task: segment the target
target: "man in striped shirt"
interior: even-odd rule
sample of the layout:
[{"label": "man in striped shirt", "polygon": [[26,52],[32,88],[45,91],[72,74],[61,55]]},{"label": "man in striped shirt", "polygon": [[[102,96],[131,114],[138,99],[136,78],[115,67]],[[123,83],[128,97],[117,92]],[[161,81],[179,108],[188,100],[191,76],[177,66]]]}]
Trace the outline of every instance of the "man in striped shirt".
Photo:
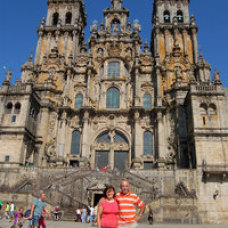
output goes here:
[{"label": "man in striped shirt", "polygon": [[[130,227],[132,228],[137,226],[137,223],[141,217],[144,213],[145,209],[145,203],[135,194],[131,192],[130,191],[130,185],[128,181],[126,180],[122,180],[121,182],[120,189],[121,187],[121,192],[116,195],[116,199],[119,205],[119,209],[118,222],[120,227],[124,227],[125,228]],[[140,210],[138,214],[137,215],[136,210],[136,205]]]}]

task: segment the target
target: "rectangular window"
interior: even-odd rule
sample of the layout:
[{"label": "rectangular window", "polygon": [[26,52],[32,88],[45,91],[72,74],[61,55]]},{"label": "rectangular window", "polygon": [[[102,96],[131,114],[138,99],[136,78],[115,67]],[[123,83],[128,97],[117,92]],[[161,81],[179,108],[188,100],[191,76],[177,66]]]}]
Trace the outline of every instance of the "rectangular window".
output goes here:
[{"label": "rectangular window", "polygon": [[5,162],[9,162],[10,158],[10,156],[8,155],[6,156],[5,157]]},{"label": "rectangular window", "polygon": [[120,75],[120,63],[118,62],[110,62],[108,65],[108,77],[119,77]]},{"label": "rectangular window", "polygon": [[153,162],[144,162],[144,168],[145,170],[149,170],[153,169]]},{"label": "rectangular window", "polygon": [[11,123],[15,123],[16,121],[16,115],[12,115],[11,118]]}]

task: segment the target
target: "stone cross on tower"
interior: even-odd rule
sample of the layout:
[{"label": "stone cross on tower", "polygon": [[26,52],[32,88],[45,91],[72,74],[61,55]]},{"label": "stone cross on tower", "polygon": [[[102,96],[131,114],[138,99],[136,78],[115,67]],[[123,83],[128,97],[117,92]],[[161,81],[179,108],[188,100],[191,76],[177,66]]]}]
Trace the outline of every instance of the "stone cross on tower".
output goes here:
[{"label": "stone cross on tower", "polygon": [[112,0],[112,7],[115,9],[121,9],[122,5],[122,0]]}]

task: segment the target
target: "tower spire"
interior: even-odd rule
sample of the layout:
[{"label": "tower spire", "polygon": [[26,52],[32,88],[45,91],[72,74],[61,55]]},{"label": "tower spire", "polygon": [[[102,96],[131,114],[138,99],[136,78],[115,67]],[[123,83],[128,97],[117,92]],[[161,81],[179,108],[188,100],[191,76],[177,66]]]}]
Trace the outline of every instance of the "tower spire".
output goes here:
[{"label": "tower spire", "polygon": [[114,9],[118,9],[119,11],[122,7],[122,2],[124,1],[120,0],[111,0],[113,10]]}]

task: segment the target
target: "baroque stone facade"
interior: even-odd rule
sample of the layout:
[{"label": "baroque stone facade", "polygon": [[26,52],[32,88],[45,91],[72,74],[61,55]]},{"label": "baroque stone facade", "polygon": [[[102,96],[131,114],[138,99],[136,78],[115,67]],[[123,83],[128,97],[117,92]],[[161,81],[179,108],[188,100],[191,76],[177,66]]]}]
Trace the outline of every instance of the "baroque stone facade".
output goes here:
[{"label": "baroque stone facade", "polygon": [[[132,182],[135,189],[140,194],[144,194],[148,203],[153,201],[157,207],[158,221],[165,222],[173,220],[169,217],[170,211],[165,209],[165,203],[159,204],[159,199],[171,199],[166,203],[171,205],[173,197],[189,197],[191,206],[187,211],[193,217],[198,214],[194,222],[207,222],[226,221],[228,217],[228,208],[224,203],[228,198],[225,188],[227,187],[228,123],[227,112],[228,114],[227,90],[223,88],[218,71],[216,70],[211,81],[211,67],[204,58],[202,53],[198,54],[197,32],[198,28],[194,16],[189,16],[189,0],[154,0],[153,25],[150,49],[146,41],[143,46],[140,35],[141,27],[137,19],[132,24],[129,19],[129,12],[122,4],[122,0],[111,0],[111,7],[104,10],[104,22],[94,21],[90,28],[91,34],[87,45],[84,39],[84,29],[86,25],[86,15],[83,0],[48,0],[48,18],[43,18],[38,29],[38,41],[34,63],[32,54],[22,68],[21,80],[11,85],[12,72],[8,72],[0,90],[0,161],[3,178],[8,184],[8,189],[17,189],[18,183],[27,183],[32,174],[26,174],[23,167],[34,167],[37,172],[34,178],[38,181],[43,169],[47,169],[58,172],[77,167],[82,170],[101,170],[105,167],[116,172],[124,173]],[[99,194],[105,181],[110,179],[99,180],[94,171],[96,183],[83,189],[89,193],[80,200],[85,204],[96,198],[91,192],[95,191]],[[6,177],[10,174],[9,170],[18,170],[23,173],[23,178],[13,176],[14,181]],[[61,192],[77,195],[81,188],[72,192],[63,183]],[[72,180],[85,178],[80,172],[80,178],[78,174]],[[184,216],[181,210],[175,221]],[[141,189],[148,184],[147,189],[148,195]],[[90,177],[94,174],[90,172]],[[51,182],[48,178],[47,183]]]}]

